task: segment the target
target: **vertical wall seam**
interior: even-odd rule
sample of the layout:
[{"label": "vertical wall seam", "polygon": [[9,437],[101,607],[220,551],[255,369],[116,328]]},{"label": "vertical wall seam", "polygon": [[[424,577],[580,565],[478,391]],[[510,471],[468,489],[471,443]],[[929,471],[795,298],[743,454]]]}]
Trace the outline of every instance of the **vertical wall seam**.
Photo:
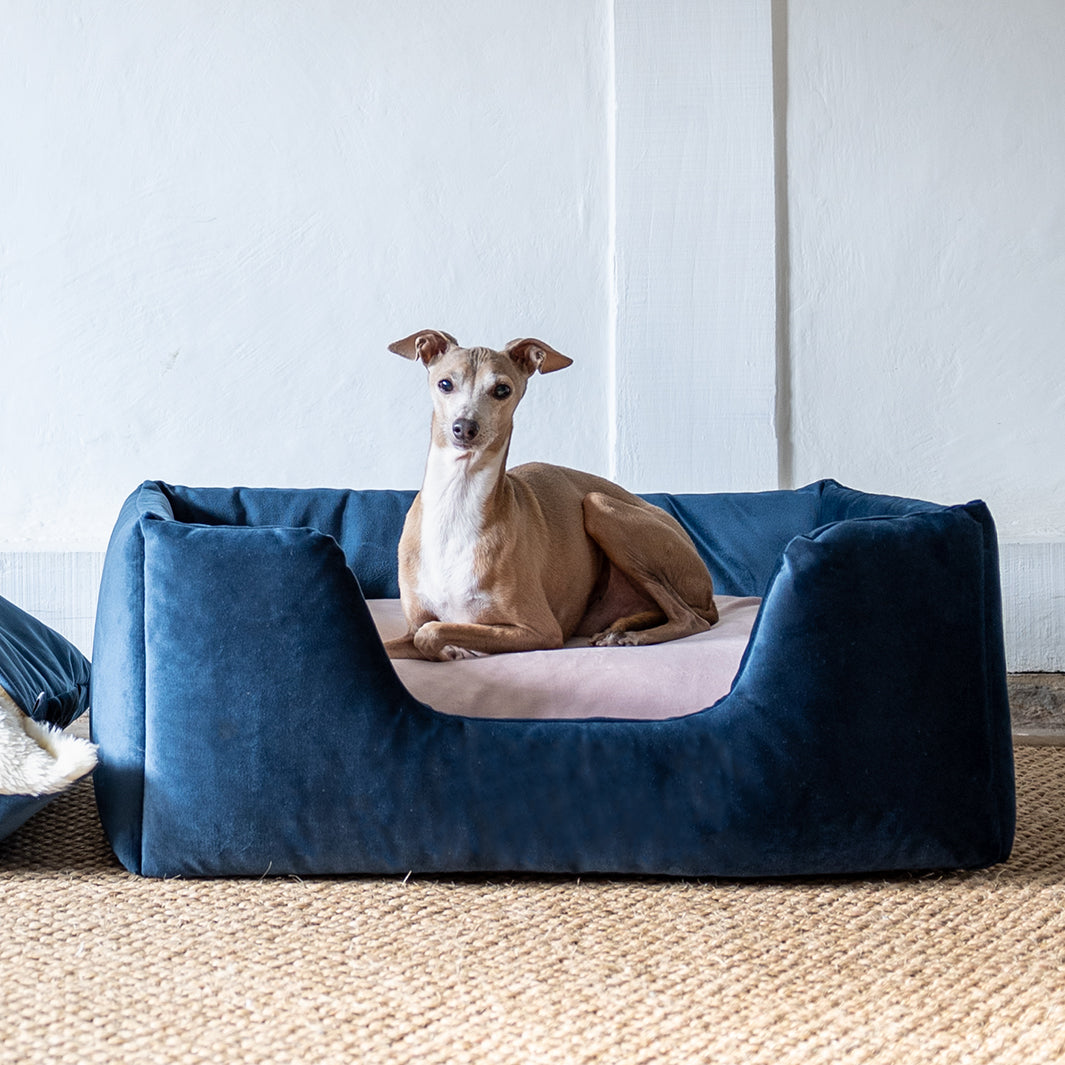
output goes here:
[{"label": "vertical wall seam", "polygon": [[790,316],[790,253],[787,132],[788,108],[788,0],[771,0],[774,185],[775,212],[776,344],[776,389],[774,417],[777,446],[778,488],[794,488],[793,393]]},{"label": "vertical wall seam", "polygon": [[617,110],[618,106],[617,71],[616,0],[606,0],[607,69],[606,106],[607,168],[607,271],[608,279],[606,349],[607,361],[606,384],[607,444],[608,478],[616,481],[619,475],[618,386],[619,267],[617,253],[617,158]]}]

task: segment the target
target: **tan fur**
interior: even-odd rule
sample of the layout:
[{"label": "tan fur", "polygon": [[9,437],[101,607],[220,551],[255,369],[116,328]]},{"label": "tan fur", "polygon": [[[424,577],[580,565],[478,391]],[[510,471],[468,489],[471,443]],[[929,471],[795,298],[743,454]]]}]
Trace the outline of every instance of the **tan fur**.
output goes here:
[{"label": "tan fur", "polygon": [[514,412],[533,373],[563,369],[572,361],[538,339],[514,340],[502,350],[463,348],[448,334],[426,329],[390,346],[391,351],[426,364],[434,404],[430,452],[422,487],[407,516],[399,547],[399,581],[408,634],[385,645],[390,657],[447,660],[482,654],[560,647],[572,634],[587,635],[597,646],[658,643],[707,630],[717,619],[711,578],[688,535],[674,518],[602,477],[536,462],[505,470]]}]

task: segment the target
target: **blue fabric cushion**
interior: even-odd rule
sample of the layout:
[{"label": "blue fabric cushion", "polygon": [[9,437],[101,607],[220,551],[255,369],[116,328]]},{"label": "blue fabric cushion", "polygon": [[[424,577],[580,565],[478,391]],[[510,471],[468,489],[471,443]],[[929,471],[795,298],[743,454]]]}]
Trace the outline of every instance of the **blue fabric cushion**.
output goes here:
[{"label": "blue fabric cushion", "polygon": [[87,658],[60,634],[0,596],[0,683],[24,711],[36,720],[64,728],[87,709],[90,689],[90,664]]},{"label": "blue fabric cushion", "polygon": [[954,507],[865,495],[826,481],[795,492],[650,497],[686,524],[723,594],[765,596],[758,621],[730,695],[696,715],[664,721],[516,721],[450,717],[414,700],[398,680],[373,627],[362,595],[395,594],[395,549],[412,493],[189,489],[148,482],[126,500],[105,563],[95,641],[93,729],[102,760],[95,779],[102,818],[115,851],[127,868],[150,876],[513,871],[745,876],[847,873],[987,865],[1008,856],[1014,831],[1013,777],[994,525],[983,503]]},{"label": "blue fabric cushion", "polygon": [[[90,689],[90,663],[77,649],[58,633],[7,600],[0,597],[0,684],[22,710],[36,720],[64,728],[87,709]],[[0,839],[8,835],[56,796],[0,795]]]}]

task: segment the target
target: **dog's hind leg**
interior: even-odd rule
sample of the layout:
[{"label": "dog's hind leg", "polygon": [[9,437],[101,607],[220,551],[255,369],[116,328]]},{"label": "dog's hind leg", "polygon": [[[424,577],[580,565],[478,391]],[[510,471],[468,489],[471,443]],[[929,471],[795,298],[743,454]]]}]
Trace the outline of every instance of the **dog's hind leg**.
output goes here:
[{"label": "dog's hind leg", "polygon": [[658,644],[707,630],[718,620],[711,577],[688,535],[675,519],[658,508],[642,502],[634,503],[596,491],[583,498],[584,527],[609,560],[646,601],[646,608],[616,618],[590,640],[595,646]]}]

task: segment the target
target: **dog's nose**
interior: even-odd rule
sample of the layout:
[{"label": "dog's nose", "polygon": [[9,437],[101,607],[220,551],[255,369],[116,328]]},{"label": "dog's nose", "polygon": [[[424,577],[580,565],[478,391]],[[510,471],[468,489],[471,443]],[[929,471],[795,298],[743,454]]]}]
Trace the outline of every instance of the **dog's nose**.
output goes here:
[{"label": "dog's nose", "polygon": [[479,426],[477,422],[473,420],[464,418],[460,418],[455,421],[452,426],[452,432],[456,442],[462,444],[471,444],[476,437],[479,431]]}]

